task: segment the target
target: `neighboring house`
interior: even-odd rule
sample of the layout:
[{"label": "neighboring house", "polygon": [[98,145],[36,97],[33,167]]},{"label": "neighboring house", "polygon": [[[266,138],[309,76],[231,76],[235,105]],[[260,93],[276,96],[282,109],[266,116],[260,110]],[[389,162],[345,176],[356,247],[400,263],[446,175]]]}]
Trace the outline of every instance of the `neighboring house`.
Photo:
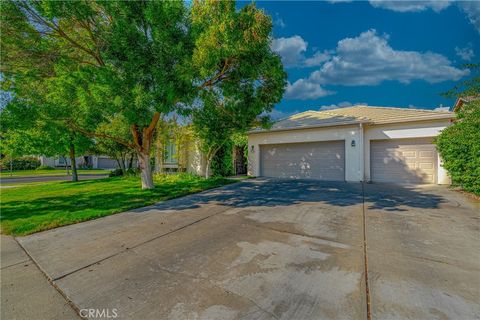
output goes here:
[{"label": "neighboring house", "polygon": [[[84,156],[76,157],[76,162],[78,169],[83,167],[87,168],[100,169],[114,169],[119,167],[115,159],[109,158],[108,156],[96,155],[91,156]],[[66,165],[70,166],[71,161],[67,156],[66,158],[60,157],[52,157],[40,156],[39,158],[41,165],[45,166],[56,167],[65,167]]]},{"label": "neighboring house", "polygon": [[480,98],[479,96],[468,96],[464,97],[461,97],[457,98],[456,102],[453,108],[454,113],[455,112],[458,112],[459,110],[463,105],[476,100],[479,100]]},{"label": "neighboring house", "polygon": [[[205,175],[206,163],[206,158],[204,154],[200,149],[199,142],[192,139],[183,142],[180,147],[175,143],[170,141],[164,144],[161,154],[157,155],[157,159],[162,157],[164,162],[158,161],[159,165],[156,169],[157,171],[170,172],[187,172],[196,174],[201,176]],[[238,147],[234,147],[232,157],[234,172],[234,174],[246,174],[246,164],[247,160],[244,154],[243,148]]]},{"label": "neighboring house", "polygon": [[449,179],[446,172],[442,167],[440,159],[433,141],[440,131],[451,124],[455,116],[453,112],[401,108],[358,106],[324,111],[308,111],[293,115],[277,122],[268,130],[258,129],[250,132],[248,137],[249,155],[249,175],[256,176],[291,178],[306,178],[343,181],[365,181],[399,183],[416,183],[449,184]]}]

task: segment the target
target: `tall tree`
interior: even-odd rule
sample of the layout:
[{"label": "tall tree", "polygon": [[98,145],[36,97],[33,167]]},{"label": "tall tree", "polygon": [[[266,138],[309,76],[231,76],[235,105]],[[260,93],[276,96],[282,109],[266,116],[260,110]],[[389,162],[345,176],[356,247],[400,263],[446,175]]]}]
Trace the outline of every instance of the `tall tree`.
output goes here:
[{"label": "tall tree", "polygon": [[94,145],[92,140],[70,129],[60,122],[51,121],[38,111],[43,110],[40,108],[24,106],[21,101],[13,98],[2,110],[0,117],[1,129],[0,149],[2,154],[7,154],[12,156],[19,155],[35,155],[58,156],[70,159],[72,174],[72,181],[78,181],[76,158],[78,154],[86,151]]},{"label": "tall tree", "polygon": [[[17,90],[17,84],[38,81],[45,83],[44,106],[54,106],[66,112],[55,118],[66,123],[69,127],[90,137],[113,140],[136,151],[141,171],[142,188],[154,188],[149,160],[156,124],[161,116],[173,111],[188,112],[192,104],[198,104],[204,92],[213,92],[219,96],[233,96],[236,90],[245,91],[249,87],[267,100],[266,96],[274,93],[272,101],[276,101],[284,86],[284,75],[280,61],[270,50],[271,19],[252,4],[236,11],[234,2],[196,1],[188,9],[182,1],[98,2],[12,1],[2,7],[2,16],[7,30],[2,37],[2,47],[8,52],[3,58],[5,79],[15,84],[11,89],[29,99],[31,92]],[[101,123],[107,123],[118,113],[125,118],[131,130],[131,139],[127,140],[121,137],[96,130]],[[39,72],[32,76],[31,65],[47,64],[40,78]],[[253,104],[245,104],[250,108]]]}]

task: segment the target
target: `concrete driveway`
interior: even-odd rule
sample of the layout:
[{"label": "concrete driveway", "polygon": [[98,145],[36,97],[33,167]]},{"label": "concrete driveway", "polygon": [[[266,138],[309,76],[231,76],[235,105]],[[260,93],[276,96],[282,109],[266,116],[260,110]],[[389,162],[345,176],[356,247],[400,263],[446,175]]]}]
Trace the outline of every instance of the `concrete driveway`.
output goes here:
[{"label": "concrete driveway", "polygon": [[368,312],[373,319],[480,319],[480,287],[479,204],[470,201],[460,194],[439,186],[408,187],[311,181],[263,180],[255,179],[156,205],[88,222],[56,229],[17,239],[37,264],[78,311],[85,309],[107,310],[123,319],[368,319]]}]

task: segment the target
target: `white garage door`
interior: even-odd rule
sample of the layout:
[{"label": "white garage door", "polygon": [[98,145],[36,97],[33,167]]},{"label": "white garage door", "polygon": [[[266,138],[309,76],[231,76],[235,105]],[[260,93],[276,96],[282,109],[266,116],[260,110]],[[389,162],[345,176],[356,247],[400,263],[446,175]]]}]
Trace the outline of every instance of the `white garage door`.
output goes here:
[{"label": "white garage door", "polygon": [[260,146],[261,158],[261,175],[268,177],[291,178],[298,178],[345,181],[345,147],[343,139],[342,141],[315,142],[309,143],[300,143],[265,145]]},{"label": "white garage door", "polygon": [[391,140],[371,141],[371,157],[370,161],[371,165],[372,181],[377,182],[406,183],[436,183],[437,179],[437,152],[435,147],[432,143],[432,139],[403,139]]}]

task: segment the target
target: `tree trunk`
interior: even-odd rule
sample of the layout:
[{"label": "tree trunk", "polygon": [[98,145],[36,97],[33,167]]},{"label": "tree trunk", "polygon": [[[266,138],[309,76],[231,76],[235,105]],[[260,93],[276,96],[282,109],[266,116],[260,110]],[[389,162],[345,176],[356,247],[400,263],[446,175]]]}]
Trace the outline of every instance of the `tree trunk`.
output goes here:
[{"label": "tree trunk", "polygon": [[206,164],[205,173],[205,178],[207,179],[211,177],[211,172],[210,174],[211,168],[211,163],[214,157],[220,148],[220,146],[219,146],[210,150],[207,154]]},{"label": "tree trunk", "polygon": [[150,161],[150,152],[152,144],[154,131],[159,120],[160,116],[160,112],[155,112],[151,121],[148,127],[142,129],[136,124],[132,125],[131,130],[134,141],[136,148],[137,156],[141,173],[141,179],[142,189],[153,189],[154,187],[153,178]]},{"label": "tree trunk", "polygon": [[128,170],[132,169],[133,167],[134,155],[133,151],[130,155],[130,158],[128,164]]},{"label": "tree trunk", "polygon": [[73,182],[77,182],[78,181],[78,177],[76,164],[75,153],[75,147],[73,143],[70,143],[70,148],[69,153],[71,162],[72,174],[72,180]]},{"label": "tree trunk", "polygon": [[65,164],[66,174],[69,175],[70,175],[70,172],[69,171],[67,158],[65,156],[61,156],[64,160]]},{"label": "tree trunk", "polygon": [[210,178],[210,172],[211,158],[209,159],[207,159],[205,171],[205,178],[208,179]]},{"label": "tree trunk", "polygon": [[127,174],[126,173],[126,170],[124,158],[121,154],[119,157],[116,157],[117,163],[119,164],[119,168],[121,169],[123,175]]},{"label": "tree trunk", "polygon": [[149,152],[137,152],[138,162],[139,160],[139,165],[141,173],[141,179],[142,189],[153,189],[154,187],[153,179],[150,161],[150,156]]}]

